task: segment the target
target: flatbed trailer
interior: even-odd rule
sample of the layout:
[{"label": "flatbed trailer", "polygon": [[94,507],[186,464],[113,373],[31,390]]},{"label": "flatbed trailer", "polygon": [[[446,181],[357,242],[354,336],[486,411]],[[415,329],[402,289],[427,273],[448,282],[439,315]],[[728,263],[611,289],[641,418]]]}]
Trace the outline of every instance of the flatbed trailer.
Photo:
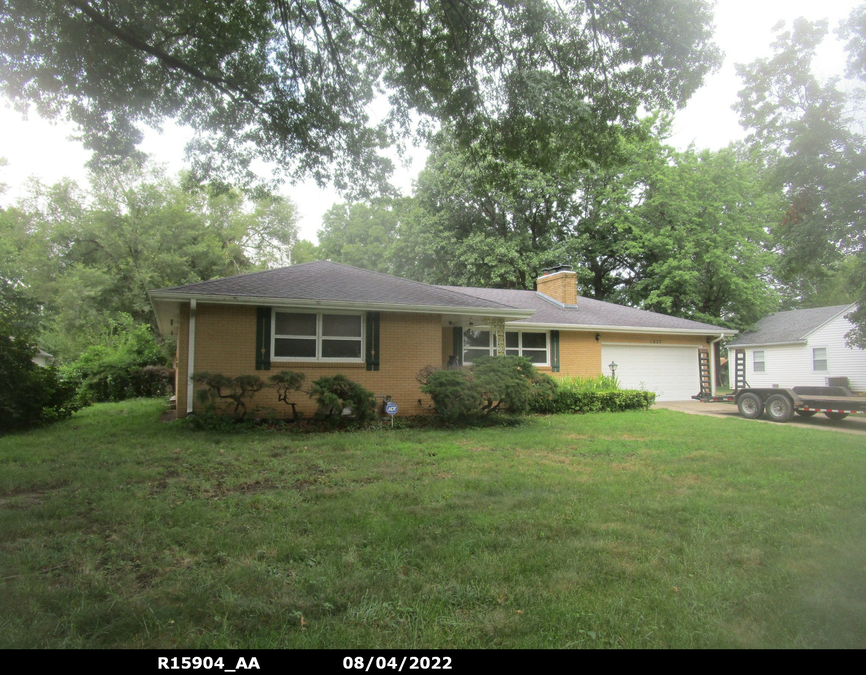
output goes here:
[{"label": "flatbed trailer", "polygon": [[703,402],[730,402],[736,404],[741,415],[750,419],[755,419],[766,413],[767,418],[773,421],[783,423],[789,421],[795,414],[805,417],[810,417],[820,412],[831,420],[841,420],[851,414],[866,414],[866,396],[855,396],[849,389],[842,387],[799,386],[791,388],[755,388],[747,387],[739,389],[730,394],[713,396],[700,394],[694,398]]}]

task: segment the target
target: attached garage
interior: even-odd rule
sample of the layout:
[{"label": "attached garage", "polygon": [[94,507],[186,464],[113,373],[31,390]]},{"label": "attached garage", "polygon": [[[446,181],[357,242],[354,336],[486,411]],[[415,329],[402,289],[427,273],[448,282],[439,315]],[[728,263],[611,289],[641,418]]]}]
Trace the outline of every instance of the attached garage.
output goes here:
[{"label": "attached garage", "polygon": [[687,400],[700,392],[698,349],[694,346],[665,346],[632,344],[628,345],[602,344],[602,361],[603,371],[609,374],[609,364],[614,361],[617,365],[616,375],[622,388],[631,389],[644,389],[655,392],[659,401]]}]

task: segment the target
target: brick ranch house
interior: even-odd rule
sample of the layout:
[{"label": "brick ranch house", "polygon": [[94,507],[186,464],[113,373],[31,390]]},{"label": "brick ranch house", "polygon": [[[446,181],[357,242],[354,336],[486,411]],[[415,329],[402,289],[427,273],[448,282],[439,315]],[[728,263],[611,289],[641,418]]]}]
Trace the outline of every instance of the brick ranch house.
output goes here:
[{"label": "brick ranch house", "polygon": [[[180,418],[201,408],[187,380],[191,372],[212,372],[231,376],[257,374],[265,378],[282,369],[304,372],[308,381],[341,372],[379,396],[390,396],[403,416],[427,412],[431,400],[421,393],[415,375],[425,366],[467,365],[480,356],[501,353],[529,357],[541,371],[557,376],[596,376],[609,373],[609,363],[618,363],[616,374],[624,388],[645,388],[656,392],[659,400],[688,399],[699,391],[698,349],[717,351],[717,341],[737,331],[577,296],[576,273],[565,267],[555,268],[537,279],[537,291],[435,286],[326,261],[320,261],[149,292],[161,334],[177,336],[177,412]],[[267,387],[254,396],[251,407],[290,411]],[[299,394],[299,411],[313,413],[316,404]]]}]

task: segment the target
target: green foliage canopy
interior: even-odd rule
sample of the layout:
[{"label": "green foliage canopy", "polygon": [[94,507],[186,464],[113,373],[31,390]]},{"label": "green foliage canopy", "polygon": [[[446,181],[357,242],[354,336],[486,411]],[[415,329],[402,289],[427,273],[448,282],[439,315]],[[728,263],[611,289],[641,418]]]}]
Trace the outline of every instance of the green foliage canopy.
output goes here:
[{"label": "green foliage canopy", "polygon": [[93,187],[87,194],[68,181],[49,187],[36,184],[19,208],[0,218],[3,246],[15,264],[23,295],[41,306],[45,324],[41,339],[44,348],[67,361],[76,359],[89,345],[110,342],[112,321],[123,323],[128,315],[138,324],[152,324],[153,318],[147,291],[255,270],[284,263],[297,236],[295,207],[291,203],[269,198],[251,202],[235,191],[212,196],[203,191],[189,191],[157,169],[140,168],[128,164],[93,176]]},{"label": "green foliage canopy", "polygon": [[[682,105],[719,61],[719,50],[710,42],[711,3],[707,0],[664,0],[636,3],[617,0],[530,0],[518,3],[477,0],[446,0],[421,4],[402,0],[244,0],[214,0],[114,2],[110,0],[1,0],[0,5],[0,80],[3,92],[23,107],[33,103],[42,116],[70,118],[79,126],[86,146],[100,159],[115,160],[135,153],[143,123],[156,125],[173,118],[199,132],[189,148],[195,173],[234,184],[251,182],[253,159],[269,161],[281,175],[333,180],[339,189],[383,189],[390,163],[379,151],[412,126],[413,114],[428,122],[451,120],[464,145],[485,140],[485,129],[495,129],[499,152],[531,138],[543,143],[547,130],[567,122],[580,134],[574,141],[589,144],[598,155],[612,126],[633,122],[640,107],[665,108]],[[375,123],[370,117],[370,104],[385,92],[392,110]]]},{"label": "green foliage canopy", "polygon": [[[862,307],[855,317],[859,328],[850,338],[866,347],[866,210],[866,137],[861,133],[857,102],[863,91],[841,83],[837,77],[822,81],[815,76],[811,66],[817,49],[828,33],[827,22],[797,19],[789,30],[780,23],[773,56],[738,66],[738,72],[745,82],[737,106],[743,125],[752,131],[751,143],[771,168],[771,184],[785,194],[786,208],[771,228],[779,255],[778,275],[788,288],[788,302],[793,306],[810,306],[843,303],[859,296]],[[849,39],[849,75],[864,81],[864,20],[866,5],[856,9],[840,33]],[[828,286],[839,293],[833,298],[827,291]],[[837,278],[841,274],[848,278],[840,285]]]}]

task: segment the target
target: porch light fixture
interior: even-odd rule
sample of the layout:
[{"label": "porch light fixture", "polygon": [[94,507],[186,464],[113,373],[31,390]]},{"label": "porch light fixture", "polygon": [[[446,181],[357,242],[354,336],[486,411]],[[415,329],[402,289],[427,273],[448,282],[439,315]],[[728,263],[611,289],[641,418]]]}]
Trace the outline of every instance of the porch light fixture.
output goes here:
[{"label": "porch light fixture", "polygon": [[618,366],[619,365],[612,361],[609,365],[609,367],[611,371],[612,376],[615,376],[615,373]]},{"label": "porch light fixture", "polygon": [[600,333],[597,333],[595,336],[596,343],[600,341]]}]

